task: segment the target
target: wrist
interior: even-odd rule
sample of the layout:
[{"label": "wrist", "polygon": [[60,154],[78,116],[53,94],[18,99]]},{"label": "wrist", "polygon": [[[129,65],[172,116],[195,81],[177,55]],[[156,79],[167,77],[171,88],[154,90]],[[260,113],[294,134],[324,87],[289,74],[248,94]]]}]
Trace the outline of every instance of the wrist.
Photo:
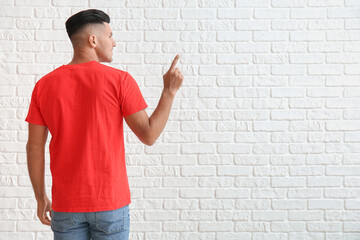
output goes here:
[{"label": "wrist", "polygon": [[47,200],[48,198],[46,194],[44,195],[39,195],[41,196],[35,195],[35,198],[38,203],[39,202],[43,202]]},{"label": "wrist", "polygon": [[172,91],[169,89],[164,88],[162,92],[163,95],[174,98],[176,94],[176,91]]}]

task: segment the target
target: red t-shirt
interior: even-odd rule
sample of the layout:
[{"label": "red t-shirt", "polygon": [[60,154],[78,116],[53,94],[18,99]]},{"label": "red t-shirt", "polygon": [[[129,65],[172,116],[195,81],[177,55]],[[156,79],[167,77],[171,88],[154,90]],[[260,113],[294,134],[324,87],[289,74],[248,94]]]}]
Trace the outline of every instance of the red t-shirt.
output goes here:
[{"label": "red t-shirt", "polygon": [[131,201],[125,161],[125,156],[123,130],[123,118],[146,108],[147,105],[134,78],[129,73],[102,64],[96,61],[92,61],[74,65],[63,65],[41,78],[35,85],[33,90],[28,114],[25,120],[30,123],[47,126],[52,136],[49,147],[50,153],[50,168],[52,176],[52,210],[62,212],[90,212],[112,210],[128,205]]}]

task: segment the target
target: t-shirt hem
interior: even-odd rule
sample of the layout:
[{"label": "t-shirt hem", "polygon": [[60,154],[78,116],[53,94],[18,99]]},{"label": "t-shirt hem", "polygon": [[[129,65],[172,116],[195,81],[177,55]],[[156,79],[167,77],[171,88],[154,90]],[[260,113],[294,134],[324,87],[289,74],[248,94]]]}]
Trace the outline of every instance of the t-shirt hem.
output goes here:
[{"label": "t-shirt hem", "polygon": [[105,211],[109,211],[121,208],[131,203],[131,200],[129,200],[119,205],[115,205],[96,207],[90,207],[80,208],[76,207],[72,208],[64,207],[57,207],[53,208],[53,205],[51,208],[53,211],[58,212],[94,212]]},{"label": "t-shirt hem", "polygon": [[25,121],[29,123],[38,125],[47,126],[45,123],[43,123],[31,120],[31,121],[26,119]]},{"label": "t-shirt hem", "polygon": [[143,105],[139,108],[132,111],[126,113],[126,115],[124,112],[123,117],[126,117],[133,114],[145,109],[149,106],[145,103],[144,105]]}]

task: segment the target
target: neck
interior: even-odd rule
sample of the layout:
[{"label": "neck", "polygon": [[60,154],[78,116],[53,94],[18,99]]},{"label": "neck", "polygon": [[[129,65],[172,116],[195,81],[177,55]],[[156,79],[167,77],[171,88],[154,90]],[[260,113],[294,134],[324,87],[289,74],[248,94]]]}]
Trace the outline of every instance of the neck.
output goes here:
[{"label": "neck", "polygon": [[74,55],[72,61],[67,65],[78,64],[83,63],[91,61],[95,61],[99,62],[99,59],[95,53],[88,51],[78,50],[74,50]]}]

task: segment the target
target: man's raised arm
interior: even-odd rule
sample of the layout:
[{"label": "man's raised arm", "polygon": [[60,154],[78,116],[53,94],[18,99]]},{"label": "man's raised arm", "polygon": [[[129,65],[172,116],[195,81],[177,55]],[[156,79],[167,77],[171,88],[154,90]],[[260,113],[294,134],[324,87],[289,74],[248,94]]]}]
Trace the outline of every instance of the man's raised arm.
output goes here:
[{"label": "man's raised arm", "polygon": [[164,129],[169,116],[172,104],[177,91],[178,91],[182,84],[183,80],[183,76],[178,68],[175,67],[180,56],[178,53],[173,61],[169,69],[163,76],[164,86],[161,97],[157,106],[150,118],[148,116],[145,110],[142,110],[138,112],[125,117],[125,120],[129,127],[142,142],[147,145],[153,145]]}]

